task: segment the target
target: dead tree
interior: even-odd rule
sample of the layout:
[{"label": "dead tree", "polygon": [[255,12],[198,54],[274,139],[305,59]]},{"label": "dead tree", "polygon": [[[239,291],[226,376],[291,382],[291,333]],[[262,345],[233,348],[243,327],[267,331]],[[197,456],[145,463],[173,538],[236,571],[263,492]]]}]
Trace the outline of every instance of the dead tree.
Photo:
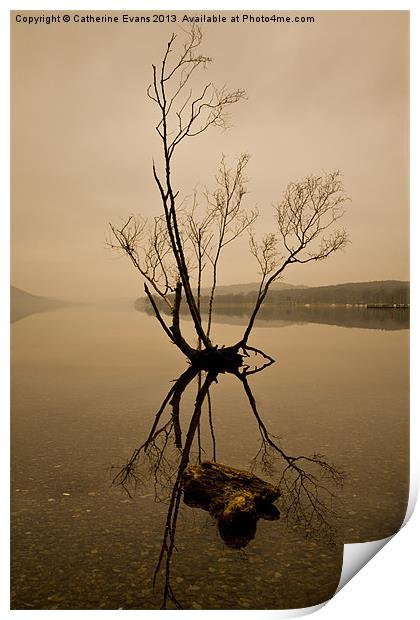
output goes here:
[{"label": "dead tree", "polygon": [[258,313],[273,282],[281,278],[286,268],[294,264],[303,264],[327,259],[333,253],[344,248],[349,242],[347,230],[335,226],[345,213],[343,206],[348,199],[343,190],[343,186],[339,170],[318,176],[309,176],[302,181],[293,182],[288,185],[281,200],[275,208],[277,224],[277,234],[270,233],[265,235],[261,242],[256,241],[254,235],[250,234],[250,248],[260,267],[261,279],[256,302],[240,345],[246,346]]},{"label": "dead tree", "polygon": [[[162,149],[159,163],[153,162],[152,169],[162,208],[150,223],[139,217],[130,216],[119,226],[111,225],[109,245],[125,253],[144,280],[145,292],[163,331],[188,359],[190,365],[170,389],[156,415],[146,441],[136,449],[113,480],[129,491],[145,478],[142,466],[147,465],[158,497],[160,488],[169,499],[163,538],[154,578],[164,573],[163,608],[170,601],[180,607],[171,584],[171,561],[175,548],[176,527],[183,493],[186,501],[205,508],[218,519],[222,536],[233,543],[237,524],[247,521],[247,527],[239,538],[242,546],[255,534],[256,517],[277,518],[278,512],[267,507],[279,494],[280,517],[303,525],[306,531],[331,533],[333,487],[342,484],[342,474],[323,456],[290,455],[265,427],[247,378],[273,363],[273,358],[248,343],[259,311],[272,285],[291,265],[323,260],[347,245],[347,232],[337,227],[346,200],[339,171],[313,176],[289,184],[275,209],[276,229],[258,240],[252,228],[258,214],[256,209],[245,209],[244,202],[247,192],[246,170],[250,157],[242,153],[233,166],[223,156],[216,175],[215,189],[204,189],[201,195],[195,190],[191,199],[182,198],[173,180],[173,169],[179,145],[204,133],[212,127],[227,127],[229,107],[246,97],[244,90],[217,89],[210,81],[195,93],[192,85],[195,74],[212,60],[198,51],[202,41],[201,31],[194,26],[177,54],[175,34],[171,36],[159,66],[153,65],[153,81],[146,92],[158,110],[156,129]],[[274,486],[259,479],[252,473],[238,471],[216,462],[216,434],[209,390],[223,372],[231,374],[240,380],[257,423],[262,444],[252,464],[276,478]],[[218,276],[223,250],[248,231],[250,250],[258,263],[261,277],[255,304],[242,338],[234,344],[214,343],[211,335],[212,321]],[[207,402],[213,464],[205,465],[200,428],[203,405]],[[198,379],[193,414],[182,421],[181,400],[189,385]],[[189,342],[183,337],[180,320],[181,304],[185,304],[194,326],[195,342]],[[193,472],[200,472],[203,494],[201,505],[188,488]],[[211,283],[207,303],[203,303],[202,288],[206,276]],[[169,323],[161,306],[172,316]],[[196,440],[199,453],[193,452]],[[262,502],[261,493],[269,493]]]},{"label": "dead tree", "polygon": [[[216,177],[216,189],[204,189],[200,201],[196,191],[190,204],[174,184],[173,170],[179,146],[215,127],[224,128],[228,127],[230,107],[247,97],[243,89],[229,90],[225,87],[219,88],[207,81],[197,92],[193,86],[195,75],[211,63],[211,58],[199,52],[203,35],[198,27],[193,27],[178,51],[175,33],[170,37],[160,65],[152,65],[153,79],[146,93],[158,110],[156,129],[162,148],[159,163],[153,161],[152,170],[163,210],[149,224],[141,218],[130,216],[120,226],[110,225],[110,246],[124,252],[144,279],[144,289],[162,330],[196,368],[218,372],[240,366],[251,348],[248,343],[256,318],[272,283],[281,277],[286,268],[293,264],[323,260],[346,245],[348,241],[346,232],[334,226],[344,213],[343,206],[346,200],[339,172],[327,173],[321,176],[309,176],[302,181],[290,183],[276,209],[276,229],[258,241],[251,228],[258,214],[256,209],[245,209],[242,203],[247,192],[246,168],[250,157],[242,153],[232,167],[223,156]],[[250,249],[259,264],[261,279],[256,302],[242,339],[234,344],[213,342],[211,337],[212,317],[221,256],[225,247],[247,231],[250,235]],[[182,334],[179,317],[181,303],[185,303],[193,323],[197,339],[195,343],[187,342]],[[211,281],[207,308],[201,304],[201,291],[205,276]],[[167,323],[160,309],[162,302],[172,314],[172,324]]]}]

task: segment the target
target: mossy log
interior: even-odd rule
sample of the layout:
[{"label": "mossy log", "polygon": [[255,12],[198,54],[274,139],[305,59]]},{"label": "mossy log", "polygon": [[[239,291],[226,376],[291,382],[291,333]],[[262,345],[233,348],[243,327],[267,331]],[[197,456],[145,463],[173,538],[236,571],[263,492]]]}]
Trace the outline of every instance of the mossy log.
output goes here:
[{"label": "mossy log", "polygon": [[215,462],[204,462],[198,465],[189,465],[184,472],[184,502],[191,507],[199,507],[209,512],[218,522],[219,531],[222,538],[228,545],[236,548],[245,546],[254,538],[256,531],[256,525],[259,518],[274,520],[279,518],[279,513],[273,503],[280,495],[279,488],[261,479],[249,472],[237,469]]}]

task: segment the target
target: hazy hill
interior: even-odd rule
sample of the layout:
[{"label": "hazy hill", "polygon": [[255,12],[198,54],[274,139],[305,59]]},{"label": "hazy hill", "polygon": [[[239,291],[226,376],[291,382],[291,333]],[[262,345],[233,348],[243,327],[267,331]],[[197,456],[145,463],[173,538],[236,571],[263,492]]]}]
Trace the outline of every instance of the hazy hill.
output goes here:
[{"label": "hazy hill", "polygon": [[32,314],[57,309],[69,305],[69,302],[41,296],[33,295],[23,290],[13,286],[11,286],[11,322],[14,322]]},{"label": "hazy hill", "polygon": [[[303,304],[409,304],[409,282],[403,281],[388,280],[386,281],[358,282],[324,286],[275,290],[271,289],[264,305],[276,305],[284,303]],[[249,293],[240,297],[233,295],[219,299],[219,303],[246,303],[249,299],[250,303],[255,297],[255,293]]]},{"label": "hazy hill", "polygon": [[[287,285],[283,283],[278,283],[282,286],[270,290],[264,303],[264,307],[272,307],[284,304],[300,305],[311,304],[343,305],[348,304],[382,304],[387,305],[398,304],[409,305],[409,282],[389,280],[385,281],[348,283],[318,287],[308,287]],[[215,312],[222,312],[229,307],[244,307],[254,305],[257,293],[257,285],[245,285],[251,288],[246,292],[242,289],[243,285],[236,285],[221,287],[222,291],[217,290],[215,302]],[[137,309],[143,309],[148,302],[146,298],[139,298],[135,303]],[[206,293],[204,292],[202,300],[204,306],[206,301]]]},{"label": "hazy hill", "polygon": [[[246,294],[251,293],[257,291],[259,287],[259,283],[252,282],[254,283],[235,284],[227,285],[221,285],[217,286],[216,291],[216,295],[218,296],[242,294]],[[272,284],[272,290],[288,290],[293,289],[308,288],[303,285],[294,285],[279,281]],[[203,294],[205,295],[210,293],[210,287],[203,287]]]}]

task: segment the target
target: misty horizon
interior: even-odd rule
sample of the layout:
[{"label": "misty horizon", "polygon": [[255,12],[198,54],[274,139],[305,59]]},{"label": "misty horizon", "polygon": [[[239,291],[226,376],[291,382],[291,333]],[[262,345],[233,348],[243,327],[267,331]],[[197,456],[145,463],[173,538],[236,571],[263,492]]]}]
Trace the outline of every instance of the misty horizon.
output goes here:
[{"label": "misty horizon", "polygon": [[[96,303],[108,301],[133,301],[139,297],[146,297],[143,287],[143,284],[140,280],[140,287],[139,294],[136,295],[134,291],[132,295],[109,296],[89,298],[76,298],[60,297],[50,292],[42,293],[17,285],[13,282],[9,283],[11,287],[37,297],[44,297],[71,303]],[[315,288],[344,285],[349,284],[362,284],[376,282],[395,282],[410,283],[410,280],[397,280],[389,279],[369,280],[363,280],[340,282],[332,282],[312,285],[308,285],[303,283],[293,284],[289,282],[279,281],[275,284],[280,284],[292,288]],[[256,280],[255,282],[246,281],[244,282],[237,282],[225,284],[221,283],[216,287],[216,291],[222,289],[227,289],[231,287],[248,286],[255,286],[257,289],[259,284]],[[204,287],[203,295],[208,288]],[[275,285],[272,290],[276,290]]]},{"label": "misty horizon", "polygon": [[[287,282],[315,286],[340,282],[408,279],[408,13],[401,11],[352,12],[314,11],[315,23],[274,30],[280,26],[256,28],[251,24],[203,26],[203,50],[215,58],[207,70],[209,79],[247,90],[247,99],[234,108],[228,131],[214,130],[196,139],[197,157],[190,157],[188,149],[181,149],[174,172],[182,200],[206,186],[211,188],[221,153],[232,159],[244,152],[250,153],[247,207],[260,209],[257,234],[274,230],[273,207],[290,181],[331,169],[341,169],[345,192],[352,200],[346,207],[345,224],[352,242],[332,260],[287,271]],[[154,127],[157,114],[145,91],[151,80],[151,67],[174,28],[172,24],[160,24],[158,33],[145,25],[139,38],[137,26],[89,24],[89,37],[80,24],[70,23],[64,27],[26,28],[12,19],[11,95],[13,112],[11,124],[12,262],[13,283],[37,294],[82,300],[135,296],[141,285],[125,260],[104,249],[109,224],[131,213],[152,217],[160,210],[151,167],[152,157],[159,157],[160,148]],[[234,249],[227,247],[219,284],[258,280],[258,270],[244,237]],[[266,36],[279,31],[281,36]]]}]

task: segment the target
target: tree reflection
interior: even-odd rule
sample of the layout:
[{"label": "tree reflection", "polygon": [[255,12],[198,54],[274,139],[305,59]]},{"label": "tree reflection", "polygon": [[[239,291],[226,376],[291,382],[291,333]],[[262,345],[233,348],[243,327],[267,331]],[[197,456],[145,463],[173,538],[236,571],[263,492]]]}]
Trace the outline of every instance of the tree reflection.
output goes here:
[{"label": "tree reflection", "polygon": [[[182,498],[187,505],[207,510],[217,521],[221,538],[231,547],[240,549],[255,537],[258,519],[283,520],[294,526],[301,526],[303,535],[333,540],[336,515],[334,508],[335,491],[343,484],[343,474],[322,455],[291,455],[284,450],[278,437],[270,433],[262,418],[250,386],[248,377],[261,371],[275,361],[256,349],[252,349],[260,363],[253,363],[249,360],[240,367],[204,370],[191,364],[172,385],[156,414],[147,439],[134,451],[125,465],[118,470],[112,483],[122,486],[131,497],[138,485],[152,478],[155,491],[155,499],[168,501],[168,506],[162,542],[153,578],[155,587],[159,576],[164,576],[162,608],[166,608],[170,602],[177,608],[183,608],[174,592],[171,582],[171,562],[174,551],[178,517]],[[214,383],[225,373],[235,376],[243,387],[260,435],[260,446],[250,462],[250,471],[242,471],[217,462],[217,441],[213,421],[211,390]],[[192,414],[185,425],[181,423],[181,401],[188,387],[196,381],[196,393]],[[208,425],[211,442],[212,461],[204,459],[201,426]],[[255,475],[258,470],[275,482],[266,482]],[[193,450],[194,440],[198,448]]]}]

